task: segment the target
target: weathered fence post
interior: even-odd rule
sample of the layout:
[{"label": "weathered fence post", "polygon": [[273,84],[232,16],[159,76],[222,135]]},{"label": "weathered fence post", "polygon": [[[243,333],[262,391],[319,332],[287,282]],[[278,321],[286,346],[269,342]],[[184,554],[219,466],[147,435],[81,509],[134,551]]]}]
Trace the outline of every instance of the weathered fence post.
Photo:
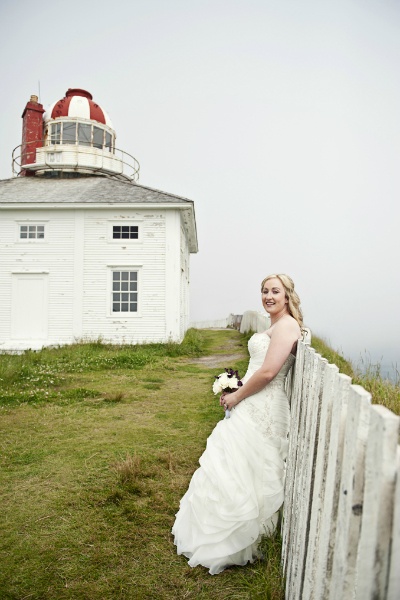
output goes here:
[{"label": "weathered fence post", "polygon": [[318,426],[318,438],[316,441],[316,454],[314,478],[314,484],[312,492],[311,509],[308,540],[307,557],[304,572],[303,593],[304,597],[310,597],[312,587],[314,583],[316,575],[315,569],[316,565],[321,526],[321,521],[325,495],[327,462],[331,427],[332,413],[332,399],[335,398],[338,368],[334,365],[327,365],[325,371],[320,418]]},{"label": "weathered fence post", "polygon": [[305,347],[303,344],[299,344],[296,358],[294,379],[292,380],[291,407],[291,434],[289,438],[289,446],[287,464],[285,487],[285,501],[283,509],[284,518],[283,521],[283,553],[282,558],[284,571],[290,573],[288,566],[292,558],[292,537],[293,529],[296,516],[295,512],[297,508],[294,497],[294,488],[299,442],[299,427],[303,378],[304,367]]},{"label": "weathered fence post", "polygon": [[[371,411],[365,462],[365,481],[361,531],[357,564],[356,600],[362,600],[380,598],[385,599],[387,592],[390,558],[389,554],[392,534],[394,503],[394,494],[397,469],[397,448],[399,432],[399,418],[383,406],[372,406]],[[393,565],[394,569],[399,569],[400,565]]]},{"label": "weathered fence post", "polygon": [[287,464],[282,532],[283,541],[282,560],[286,582],[286,600],[400,600],[400,451],[398,443],[400,418],[383,407],[370,404],[371,395],[359,386],[352,385],[349,377],[339,373],[336,366],[328,364],[313,350],[300,342],[291,385],[291,426]]},{"label": "weathered fence post", "polygon": [[330,598],[352,598],[355,587],[355,583],[357,552],[361,526],[361,519],[363,500],[365,451],[369,422],[371,395],[359,386],[351,386],[348,403],[341,478],[340,484],[335,546],[333,561]]},{"label": "weathered fence post", "polygon": [[397,449],[396,466],[397,470],[396,479],[396,487],[394,495],[394,507],[393,524],[391,546],[391,560],[389,578],[387,600],[398,600],[400,597],[400,534],[400,448],[398,445]]},{"label": "weathered fence post", "polygon": [[[290,526],[291,544],[291,550],[290,554],[291,566],[287,579],[287,589],[292,598],[301,598],[308,539],[308,527],[311,503],[311,492],[313,485],[315,454],[315,441],[318,430],[320,403],[320,394],[322,386],[324,369],[327,363],[311,349],[307,352],[303,369],[305,375],[303,383],[301,397],[297,396],[294,402],[294,418],[298,432],[297,440],[291,439],[291,452],[297,451],[297,455],[296,469],[288,475],[288,484],[292,489],[292,517]],[[286,529],[289,524],[284,517],[284,525]],[[290,464],[290,452],[288,462]]]}]

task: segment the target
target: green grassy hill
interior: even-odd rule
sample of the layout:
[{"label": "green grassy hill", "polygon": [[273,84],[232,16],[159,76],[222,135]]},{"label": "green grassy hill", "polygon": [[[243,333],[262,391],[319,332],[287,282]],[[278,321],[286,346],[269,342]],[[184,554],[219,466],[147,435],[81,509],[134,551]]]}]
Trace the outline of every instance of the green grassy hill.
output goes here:
[{"label": "green grassy hill", "polygon": [[400,382],[394,383],[382,377],[379,365],[370,365],[364,373],[354,368],[350,361],[344,359],[341,355],[330,348],[323,339],[316,337],[312,337],[312,345],[316,351],[330,362],[336,364],[341,372],[349,375],[352,379],[352,383],[360,385],[372,394],[372,402],[375,404],[380,404],[385,406],[397,415],[400,415]]},{"label": "green grassy hill", "polygon": [[105,600],[128,599],[282,599],[279,568],[280,542],[273,539],[263,548],[269,560],[242,568],[232,568],[213,578],[204,568],[191,569],[184,558],[176,555],[170,532],[179,503],[206,443],[206,438],[223,414],[211,389],[214,378],[225,366],[237,368],[241,374],[247,361],[246,339],[235,331],[192,331],[188,332],[183,344],[116,347],[100,343],[82,344],[18,356],[0,356],[1,521],[1,555],[0,598],[5,599],[53,600],[70,599]]},{"label": "green grassy hill", "polygon": [[[243,376],[247,361],[247,338],[234,330],[208,331],[190,330],[182,344],[115,347],[97,342],[27,353],[19,356],[0,355],[0,428],[1,450],[0,488],[1,492],[0,599],[60,600],[67,599],[106,600],[153,599],[260,599],[283,600],[280,572],[280,538],[266,541],[263,547],[266,560],[241,568],[232,568],[213,578],[202,568],[191,569],[184,558],[176,555],[170,531],[179,502],[197,465],[208,435],[223,415],[211,388],[214,377],[225,367],[234,367]],[[317,351],[373,393],[373,399],[399,413],[399,387],[369,375],[362,377],[353,372],[352,366],[315,337],[312,343]]]}]

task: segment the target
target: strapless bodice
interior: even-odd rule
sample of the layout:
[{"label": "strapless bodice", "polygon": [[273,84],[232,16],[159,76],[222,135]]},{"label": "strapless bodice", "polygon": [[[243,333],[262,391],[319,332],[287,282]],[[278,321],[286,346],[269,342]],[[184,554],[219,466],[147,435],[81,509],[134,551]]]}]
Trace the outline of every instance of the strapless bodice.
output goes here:
[{"label": "strapless bodice", "polygon": [[[248,346],[250,357],[246,378],[247,378],[262,366],[270,343],[270,338],[268,334],[264,332],[265,333],[257,333],[252,336],[248,342]],[[276,376],[273,381],[276,383],[280,382],[284,384],[287,375],[296,358],[291,353],[289,355]]]}]

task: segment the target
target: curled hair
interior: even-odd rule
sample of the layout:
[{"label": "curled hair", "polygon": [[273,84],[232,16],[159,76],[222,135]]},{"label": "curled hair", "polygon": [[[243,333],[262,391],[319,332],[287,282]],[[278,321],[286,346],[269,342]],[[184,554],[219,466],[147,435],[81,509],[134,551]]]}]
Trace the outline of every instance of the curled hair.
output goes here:
[{"label": "curled hair", "polygon": [[270,279],[274,278],[278,278],[281,282],[283,286],[285,292],[285,296],[288,301],[287,306],[288,311],[291,316],[297,321],[301,329],[304,327],[303,322],[303,316],[302,311],[300,307],[300,300],[298,295],[294,289],[294,282],[288,275],[284,274],[271,274],[264,279],[261,284],[261,291],[263,290],[265,282]]}]

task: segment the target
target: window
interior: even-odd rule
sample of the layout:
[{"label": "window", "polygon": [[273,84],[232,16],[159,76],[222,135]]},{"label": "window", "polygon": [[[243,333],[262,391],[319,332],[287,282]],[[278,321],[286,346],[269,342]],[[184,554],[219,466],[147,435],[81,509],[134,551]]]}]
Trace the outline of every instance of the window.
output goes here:
[{"label": "window", "polygon": [[90,146],[91,144],[91,129],[92,129],[91,125],[79,123],[78,126],[78,143],[81,145],[86,145]]},{"label": "window", "polygon": [[76,123],[64,122],[63,125],[63,133],[62,138],[63,140],[63,144],[75,144],[76,142]]},{"label": "window", "polygon": [[50,136],[50,142],[53,144],[60,144],[61,142],[61,123],[56,123],[51,125]]},{"label": "window", "polygon": [[94,126],[93,129],[93,146],[100,149],[103,147],[103,130],[98,127]]},{"label": "window", "polygon": [[138,313],[138,272],[125,270],[119,271],[113,271],[112,278],[112,313]]},{"label": "window", "polygon": [[113,239],[138,239],[139,229],[137,225],[133,226],[134,225],[113,225]]},{"label": "window", "polygon": [[112,137],[110,133],[106,131],[105,134],[105,148],[110,151],[112,150]]},{"label": "window", "polygon": [[65,120],[61,122],[51,123],[49,126],[49,133],[48,144],[77,144],[85,146],[91,146],[99,149],[103,149],[113,153],[114,136],[104,128],[87,123]]},{"label": "window", "polygon": [[20,239],[44,239],[45,227],[44,225],[20,225]]}]

